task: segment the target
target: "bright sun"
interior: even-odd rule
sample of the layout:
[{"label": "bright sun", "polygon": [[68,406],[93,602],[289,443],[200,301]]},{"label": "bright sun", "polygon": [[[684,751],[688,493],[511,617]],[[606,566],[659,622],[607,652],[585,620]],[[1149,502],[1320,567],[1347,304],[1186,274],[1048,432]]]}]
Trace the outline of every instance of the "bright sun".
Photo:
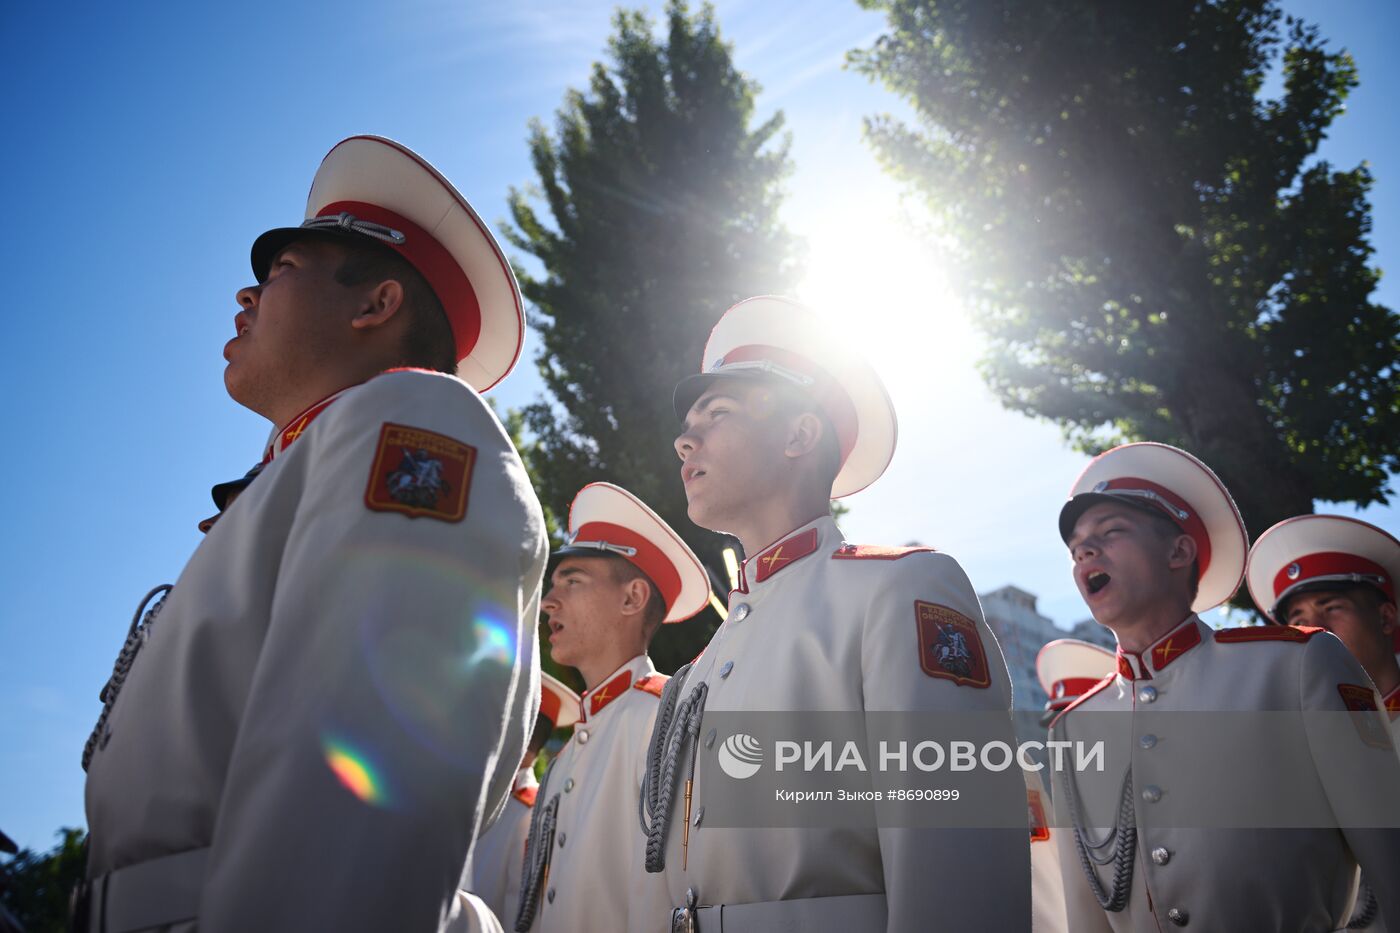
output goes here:
[{"label": "bright sun", "polygon": [[893,197],[874,196],[830,205],[837,213],[821,212],[819,222],[806,228],[794,223],[794,230],[808,239],[807,274],[796,292],[812,308],[836,319],[853,347],[865,355],[881,374],[898,410],[911,413],[927,403],[931,392],[945,392],[965,383],[980,352],[979,341],[962,312],[934,253],[900,216]]}]

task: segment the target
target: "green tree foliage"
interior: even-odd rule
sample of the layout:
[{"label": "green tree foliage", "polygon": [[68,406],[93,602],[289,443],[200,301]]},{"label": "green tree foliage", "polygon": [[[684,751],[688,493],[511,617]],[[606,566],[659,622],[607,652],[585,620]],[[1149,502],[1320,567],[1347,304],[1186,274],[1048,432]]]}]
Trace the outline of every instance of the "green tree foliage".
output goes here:
[{"label": "green tree foliage", "polygon": [[[666,40],[658,41],[651,21],[641,12],[619,11],[606,62],[595,64],[587,91],[569,91],[551,132],[536,121],[529,140],[538,186],[511,193],[510,242],[540,260],[542,275],[521,271],[521,285],[544,346],[536,360],[550,395],[522,412],[534,440],[526,456],[539,495],[562,526],[572,497],[589,481],[610,480],[640,496],[686,539],[706,563],[724,579],[720,550],[728,542],[689,523],[672,440],[679,430],[670,399],[675,382],[698,369],[707,333],[726,307],[745,296],[784,291],[797,275],[796,244],[776,218],[789,162],[780,113],[755,124],[756,84],[737,70],[709,6],[694,14],[676,0],[666,7]],[[685,625],[664,627],[651,652],[663,671],[688,661],[707,640],[718,620],[709,612]]]},{"label": "green tree foliage", "polygon": [[69,908],[72,892],[85,875],[86,859],[84,845],[86,834],[82,829],[64,828],[59,831],[60,843],[47,853],[37,853],[29,849],[22,849],[6,862],[0,864],[0,910],[6,911],[21,924],[26,933],[64,933],[69,927]]},{"label": "green tree foliage", "polygon": [[[1312,511],[1313,499],[1385,502],[1388,474],[1400,466],[1400,382],[1396,381],[1397,316],[1371,299],[1379,274],[1371,266],[1367,166],[1339,172],[1314,155],[1358,77],[1350,55],[1329,49],[1316,28],[1282,16],[1275,0],[1123,2],[1111,0],[861,0],[888,15],[889,31],[851,61],[914,106],[918,127],[882,115],[867,120],[867,134],[888,170],[907,181],[929,206],[970,308],[990,340],[983,373],[1005,406],[1059,423],[1077,447],[1092,453],[1123,440],[1151,439],[1181,445],[1209,462],[1232,489],[1254,534],[1286,516]],[[1283,79],[1279,97],[1263,96],[1271,70]]]}]

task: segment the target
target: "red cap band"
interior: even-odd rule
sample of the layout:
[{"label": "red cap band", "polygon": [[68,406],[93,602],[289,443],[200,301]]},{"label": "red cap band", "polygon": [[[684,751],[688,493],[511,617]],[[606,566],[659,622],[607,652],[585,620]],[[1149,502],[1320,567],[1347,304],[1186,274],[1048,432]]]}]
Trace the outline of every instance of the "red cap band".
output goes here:
[{"label": "red cap band", "polygon": [[1097,684],[1103,678],[1083,677],[1070,677],[1052,683],[1051,700],[1076,698]]},{"label": "red cap band", "polygon": [[370,203],[357,201],[338,201],[326,205],[319,210],[318,217],[348,213],[359,219],[386,226],[404,233],[405,241],[402,245],[383,244],[399,253],[425,278],[442,305],[453,333],[457,360],[466,360],[478,341],[482,320],[479,302],[471,283],[459,263],[443,245],[425,229],[393,211]]},{"label": "red cap band", "polygon": [[[578,528],[573,539],[580,541],[605,541],[612,544],[634,548],[637,552],[634,556],[619,555],[641,570],[657,587],[669,611],[681,593],[682,585],[680,574],[665,553],[647,538],[626,527],[606,522],[587,522]],[[613,553],[606,551],[599,551],[600,555]]]},{"label": "red cap band", "polygon": [[1286,591],[1317,578],[1349,575],[1353,574],[1380,577],[1378,585],[1389,601],[1396,602],[1394,582],[1382,566],[1359,556],[1340,552],[1321,552],[1298,558],[1280,570],[1274,578],[1273,585],[1276,604]]},{"label": "red cap band", "polygon": [[546,686],[542,691],[539,715],[543,716],[553,724],[558,724],[561,705],[561,698]]},{"label": "red cap band", "polygon": [[830,419],[837,436],[840,449],[840,462],[843,467],[856,442],[859,422],[854,403],[840,385],[810,359],[779,347],[755,344],[737,347],[727,353],[718,365],[765,360],[814,380],[812,386],[804,387]]},{"label": "red cap band", "polygon": [[1118,477],[1107,481],[1099,492],[1138,490],[1151,492],[1179,510],[1185,512],[1187,517],[1183,520],[1150,498],[1129,500],[1156,509],[1196,541],[1198,551],[1197,560],[1199,571],[1198,579],[1205,577],[1211,558],[1211,545],[1209,533],[1197,510],[1173,491],[1149,480],[1137,477]]}]

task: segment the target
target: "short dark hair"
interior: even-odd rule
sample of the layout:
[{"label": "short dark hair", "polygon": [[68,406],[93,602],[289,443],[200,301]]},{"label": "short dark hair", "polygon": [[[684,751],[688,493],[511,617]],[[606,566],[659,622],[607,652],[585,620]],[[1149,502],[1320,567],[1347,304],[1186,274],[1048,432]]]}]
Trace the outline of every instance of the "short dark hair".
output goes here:
[{"label": "short dark hair", "polygon": [[348,287],[391,280],[399,281],[404,291],[403,309],[408,315],[408,326],[402,347],[403,365],[451,374],[456,372],[456,346],[453,333],[440,300],[424,278],[408,261],[392,250],[376,243],[345,241],[340,243],[345,254],[333,277],[337,282]]},{"label": "short dark hair", "polygon": [[793,386],[764,380],[759,386],[770,391],[774,406],[774,413],[783,417],[792,418],[802,414],[812,414],[820,420],[823,428],[823,434],[816,451],[817,461],[821,476],[833,483],[841,468],[841,447],[833,423],[826,413],[808,393]]},{"label": "short dark hair", "polygon": [[[1156,533],[1165,541],[1174,541],[1177,537],[1187,534],[1182,528],[1165,515],[1153,509],[1141,509],[1151,520],[1150,524]],[[1190,576],[1190,598],[1194,602],[1198,593],[1200,578],[1200,565],[1199,557],[1192,564]]]},{"label": "short dark hair", "polygon": [[645,641],[649,644],[667,615],[667,608],[664,598],[651,578],[635,565],[624,558],[617,557],[608,561],[615,582],[622,586],[638,578],[646,582],[649,588],[649,598],[643,610],[643,633]]}]

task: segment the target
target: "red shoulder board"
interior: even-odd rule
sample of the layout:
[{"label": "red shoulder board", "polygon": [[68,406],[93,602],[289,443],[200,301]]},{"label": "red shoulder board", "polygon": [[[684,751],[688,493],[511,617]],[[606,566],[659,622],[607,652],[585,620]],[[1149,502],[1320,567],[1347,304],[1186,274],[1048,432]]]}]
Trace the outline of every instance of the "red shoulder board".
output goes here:
[{"label": "red shoulder board", "polygon": [[910,554],[924,552],[936,552],[936,548],[919,546],[903,547],[894,547],[874,545],[860,545],[846,544],[832,553],[832,559],[839,560],[897,560]]},{"label": "red shoulder board", "polygon": [[1318,627],[1269,625],[1240,627],[1217,630],[1214,634],[1215,641],[1222,643],[1233,643],[1275,641],[1302,643],[1306,642],[1312,637],[1326,630]]},{"label": "red shoulder board", "polygon": [[528,807],[532,808],[535,804],[538,790],[538,785],[525,787],[514,791],[512,796]]},{"label": "red shoulder board", "polygon": [[659,698],[670,676],[656,673],[648,675],[637,680],[632,684],[632,688],[643,691]]}]

